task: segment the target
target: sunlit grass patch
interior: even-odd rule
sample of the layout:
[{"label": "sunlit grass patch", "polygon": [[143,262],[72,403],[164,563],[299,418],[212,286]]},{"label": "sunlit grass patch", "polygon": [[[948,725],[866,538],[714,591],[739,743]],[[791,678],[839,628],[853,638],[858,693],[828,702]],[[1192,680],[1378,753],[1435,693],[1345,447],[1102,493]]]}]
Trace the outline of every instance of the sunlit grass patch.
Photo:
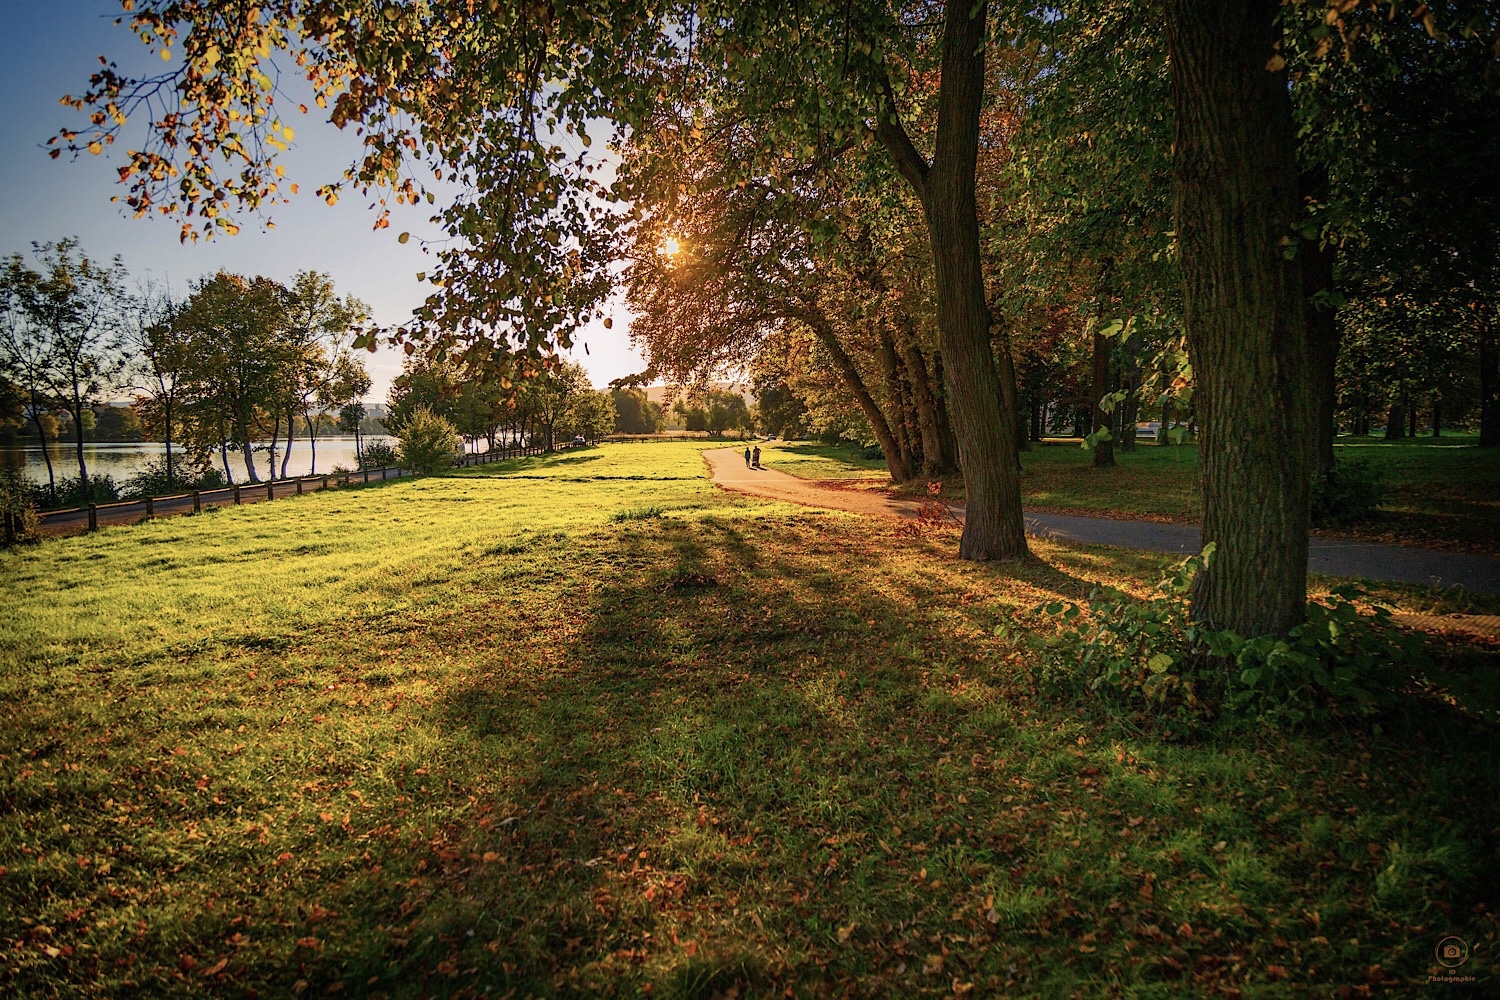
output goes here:
[{"label": "sunlit grass patch", "polygon": [[[1319,993],[1368,980],[1374,963],[1403,985],[1422,982],[1438,929],[1487,943],[1497,877],[1488,832],[1500,825],[1493,735],[1438,714],[1384,720],[1389,730],[1227,735],[1189,744],[1166,739],[1148,723],[1040,700],[1032,689],[1029,609],[1104,582],[1145,590],[1160,559],[1039,541],[1036,560],[995,566],[957,562],[949,533],[911,541],[884,520],[835,517],[727,494],[705,481],[697,444],[614,446],[455,475],[102,532],[0,556],[7,606],[0,624],[0,699],[23,708],[0,721],[0,927],[7,949],[0,991],[25,996],[305,995],[617,995],[814,994],[826,989],[902,997],[975,984],[972,995],[1276,993],[1275,966]],[[671,516],[616,519],[655,506]]]}]

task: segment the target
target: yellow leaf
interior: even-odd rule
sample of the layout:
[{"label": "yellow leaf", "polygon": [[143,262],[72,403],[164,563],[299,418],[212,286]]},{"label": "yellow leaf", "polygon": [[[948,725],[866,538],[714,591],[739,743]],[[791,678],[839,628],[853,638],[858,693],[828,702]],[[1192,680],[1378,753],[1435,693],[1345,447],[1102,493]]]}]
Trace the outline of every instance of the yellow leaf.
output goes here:
[{"label": "yellow leaf", "polygon": [[1265,69],[1271,72],[1278,72],[1285,68],[1286,60],[1282,55],[1278,53],[1265,63]]},{"label": "yellow leaf", "polygon": [[98,154],[102,152],[102,145],[97,141],[93,141],[88,144],[88,151],[93,154]]}]

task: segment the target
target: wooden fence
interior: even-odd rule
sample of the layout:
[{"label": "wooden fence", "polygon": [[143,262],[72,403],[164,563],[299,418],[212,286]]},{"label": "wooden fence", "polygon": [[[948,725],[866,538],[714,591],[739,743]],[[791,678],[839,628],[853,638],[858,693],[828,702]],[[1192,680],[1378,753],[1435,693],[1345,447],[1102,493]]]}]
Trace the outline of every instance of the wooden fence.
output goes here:
[{"label": "wooden fence", "polygon": [[[193,491],[175,495],[77,507],[41,512],[38,517],[42,534],[64,535],[96,531],[102,525],[132,524],[161,517],[200,512],[207,507],[232,506],[277,499],[336,488],[364,485],[370,482],[409,476],[411,472],[401,468],[383,468],[341,472],[235,485],[212,490]],[[546,450],[537,446],[463,455],[457,463],[458,467],[471,467],[502,460],[540,455]],[[12,517],[4,517],[6,544],[13,543],[17,526]]]}]

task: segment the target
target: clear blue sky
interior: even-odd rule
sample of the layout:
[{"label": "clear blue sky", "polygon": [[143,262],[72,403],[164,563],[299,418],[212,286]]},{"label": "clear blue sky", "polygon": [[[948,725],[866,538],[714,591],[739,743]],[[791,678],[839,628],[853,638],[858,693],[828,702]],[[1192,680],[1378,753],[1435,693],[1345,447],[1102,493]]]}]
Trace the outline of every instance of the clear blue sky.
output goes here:
[{"label": "clear blue sky", "polygon": [[[336,179],[358,148],[352,139],[313,114],[288,116],[298,140],[285,159],[290,180],[300,183],[302,194],[270,214],[277,228],[267,232],[255,218],[243,219],[240,235],[186,245],[178,241],[179,222],[131,218],[108,199],[122,190],[116,179],[122,154],[51,160],[42,145],[62,127],[82,128],[85,117],[59,104],[61,95],[82,93],[100,55],[106,55],[126,69],[150,67],[145,47],[124,27],[113,24],[121,9],[117,0],[6,0],[6,30],[0,37],[0,223],[0,254],[26,250],[30,243],[77,235],[93,257],[121,255],[132,274],[168,280],[180,290],[194,277],[221,269],[285,280],[304,268],[330,273],[341,292],[351,292],[369,304],[377,321],[390,325],[403,321],[431,289],[416,282],[415,274],[432,266],[415,239],[402,246],[396,234],[409,229],[414,237],[431,231],[425,210],[405,206],[393,208],[391,229],[372,231],[375,214],[357,194],[347,194],[332,208],[310,193],[318,184]],[[590,351],[575,350],[597,386],[645,367],[629,344],[627,314],[617,307],[614,329],[589,328],[580,339]],[[381,400],[400,363],[395,352],[384,349],[366,360],[376,381],[372,398]]]}]

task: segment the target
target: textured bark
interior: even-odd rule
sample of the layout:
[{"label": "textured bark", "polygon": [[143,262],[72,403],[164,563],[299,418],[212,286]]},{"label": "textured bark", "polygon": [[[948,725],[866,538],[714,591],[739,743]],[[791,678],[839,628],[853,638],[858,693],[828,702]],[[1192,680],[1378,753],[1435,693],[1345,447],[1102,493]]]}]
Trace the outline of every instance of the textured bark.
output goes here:
[{"label": "textured bark", "polygon": [[916,415],[922,455],[922,470],[925,475],[939,474],[951,468],[951,456],[946,453],[939,402],[932,391],[927,364],[909,331],[899,330],[897,334],[897,345],[906,369]]},{"label": "textured bark", "polygon": [[1110,350],[1108,338],[1095,331],[1092,340],[1092,377],[1090,390],[1094,434],[1105,430],[1111,435],[1109,440],[1099,440],[1094,447],[1093,466],[1097,468],[1111,468],[1115,466],[1112,414],[1102,408],[1103,398],[1112,391],[1110,372]]},{"label": "textured bark", "polygon": [[879,329],[880,355],[883,372],[886,378],[892,411],[891,430],[901,454],[901,466],[910,473],[919,467],[921,457],[915,454],[915,423],[904,367],[899,360],[894,341],[889,329],[883,323]]},{"label": "textured bark", "polygon": [[1479,352],[1481,409],[1479,447],[1500,447],[1500,344],[1496,343],[1495,323],[1491,317],[1481,318],[1479,329]]},{"label": "textured bark", "polygon": [[[876,135],[921,200],[934,260],[938,328],[942,347],[948,401],[966,488],[966,513],[959,551],[960,558],[975,560],[1018,557],[1027,554],[1017,460],[1017,412],[1013,379],[1003,378],[991,342],[991,320],[981,268],[975,182],[985,70],[987,3],[947,5],[944,19],[935,150],[931,164],[916,150],[896,116],[894,100],[886,80],[876,118]],[[999,346],[1003,365],[1009,362],[1008,337],[1001,335]]]},{"label": "textured bark", "polygon": [[1193,403],[1201,429],[1203,541],[1217,545],[1212,561],[1193,583],[1192,613],[1199,622],[1247,635],[1282,635],[1305,619],[1310,466],[1308,348],[1301,264],[1282,253],[1299,211],[1293,125],[1287,78],[1277,52],[1276,0],[1249,0],[1241,4],[1214,4],[1193,0],[1166,0],[1172,91],[1176,117],[1173,195],[1184,289],[1185,323],[1198,381]]}]

